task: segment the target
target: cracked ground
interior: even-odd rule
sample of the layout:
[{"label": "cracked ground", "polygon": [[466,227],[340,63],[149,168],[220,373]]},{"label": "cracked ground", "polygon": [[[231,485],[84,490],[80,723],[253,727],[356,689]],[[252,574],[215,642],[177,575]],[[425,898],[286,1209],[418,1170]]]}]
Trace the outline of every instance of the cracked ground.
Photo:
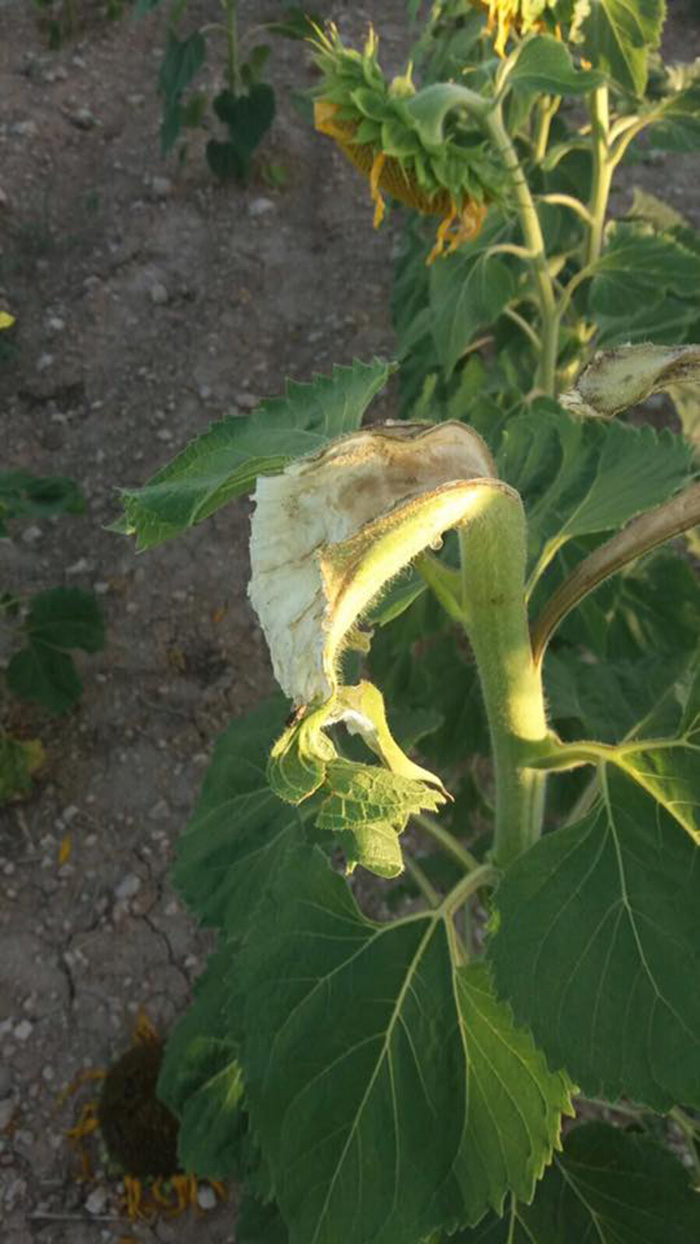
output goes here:
[{"label": "cracked ground", "polygon": [[[247,188],[215,186],[196,142],[184,167],[160,160],[156,74],[165,39],[165,13],[108,24],[86,3],[80,38],[51,54],[28,3],[0,2],[0,304],[17,315],[18,356],[0,369],[5,466],[74,477],[86,495],[87,513],[17,528],[1,550],[3,583],[29,592],[60,584],[94,589],[106,614],[105,652],[79,662],[85,693],[79,706],[60,720],[16,702],[3,705],[4,721],[26,736],[40,736],[48,756],[32,797],[0,812],[0,1211],[2,1244],[172,1240],[233,1241],[237,1188],[229,1187],[229,1204],[169,1220],[130,1225],[121,1215],[120,1186],[96,1156],[95,1178],[85,1183],[64,1133],[96,1090],[93,1081],[60,1105],[60,1093],[82,1070],[105,1067],[129,1046],[140,1007],[163,1034],[186,1009],[212,940],[198,930],[167,881],[174,844],[190,814],[218,732],[273,689],[267,653],[246,598],[249,503],[234,503],[187,537],[138,558],[130,542],[103,529],[118,514],[117,487],[142,483],[181,446],[227,410],[249,411],[259,398],[281,392],[286,375],[301,379],[357,357],[391,356],[393,344],[388,311],[392,232],[372,233],[369,196],[341,155],[297,114],[290,96],[314,81],[305,47],[279,41],[268,70],[278,96],[278,117],[261,156],[284,169],[284,188],[271,190],[258,172]],[[381,5],[336,4],[334,12],[348,37],[361,36],[371,17],[381,24],[386,60],[399,64],[408,42],[403,0]],[[191,4],[191,26],[218,16],[217,0]],[[212,43],[205,78],[212,87],[222,66],[223,48]],[[259,3],[242,4],[242,28],[261,15]],[[60,864],[61,844],[67,842],[71,855]],[[374,408],[390,416],[391,398]]]},{"label": "cracked ground", "polygon": [[[131,544],[104,529],[118,515],[116,488],[142,483],[178,449],[227,410],[249,411],[260,397],[280,393],[286,375],[302,380],[337,363],[393,354],[388,306],[394,226],[374,234],[367,190],[329,142],[315,135],[293,107],[292,94],[313,82],[304,47],[276,43],[268,73],[278,93],[279,113],[263,154],[284,169],[284,187],[271,190],[259,173],[246,189],[214,186],[196,142],[183,168],[159,159],[156,74],[165,39],[165,12],[110,25],[84,0],[85,27],[76,41],[51,54],[28,2],[0,0],[0,305],[17,315],[18,356],[0,367],[0,408],[5,466],[75,477],[86,495],[85,515],[31,523],[1,547],[2,585],[32,591],[63,584],[93,589],[102,602],[108,627],[105,651],[79,663],[85,690],[80,706],[59,721],[16,702],[3,706],[4,723],[43,741],[48,757],[32,797],[0,812],[0,1211],[2,1244],[177,1241],[216,1244],[235,1241],[235,1186],[227,1205],[174,1219],[131,1225],[121,1216],[119,1183],[98,1165],[92,1182],[77,1181],[79,1167],[64,1134],[93,1087],[60,1104],[60,1093],[82,1070],[104,1067],[128,1047],[140,1007],[163,1034],[185,1010],[210,945],[167,882],[174,845],[190,814],[218,732],[273,690],[267,653],[246,598],[248,502],[233,503],[186,537],[137,558]],[[375,20],[387,68],[399,69],[409,46],[404,0],[319,3],[354,40]],[[697,158],[671,157],[674,178],[659,160],[635,170],[634,178],[700,222]],[[700,53],[700,28],[690,0],[674,0],[669,39],[676,56]],[[192,0],[191,25],[219,15],[217,0]],[[241,5],[243,26],[276,7],[249,1]],[[212,46],[205,79],[213,87],[222,62],[222,48]],[[396,413],[392,389],[372,410],[385,419]],[[72,850],[62,865],[59,852],[67,840]]]}]

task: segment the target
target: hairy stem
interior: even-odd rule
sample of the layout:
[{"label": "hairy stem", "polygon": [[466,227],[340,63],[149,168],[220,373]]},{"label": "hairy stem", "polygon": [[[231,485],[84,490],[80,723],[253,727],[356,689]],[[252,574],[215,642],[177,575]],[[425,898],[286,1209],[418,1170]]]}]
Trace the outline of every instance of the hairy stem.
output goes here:
[{"label": "hairy stem", "polygon": [[466,629],[477,662],[491,736],[496,786],[496,825],[492,857],[497,867],[505,867],[537,839],[541,833],[546,776],[527,766],[525,755],[548,737],[540,668],[532,661],[524,585],[526,553],[525,517],[516,494],[495,490],[488,509],[460,532]]},{"label": "hairy stem", "polygon": [[510,175],[520,222],[527,248],[530,253],[530,263],[534,278],[542,323],[541,334],[541,351],[539,356],[537,382],[540,388],[548,395],[554,396],[556,391],[556,365],[558,350],[559,323],[552,279],[549,271],[544,240],[534,200],[516,151],[505,128],[500,107],[488,113],[483,123]]},{"label": "hairy stem", "polygon": [[546,155],[549,142],[549,136],[552,121],[558,110],[561,102],[560,97],[544,96],[539,100],[537,124],[534,147],[534,157],[537,163],[541,163]]},{"label": "hairy stem", "polygon": [[551,636],[569,612],[605,580],[652,549],[700,523],[700,484],[693,484],[667,502],[635,518],[626,527],[584,559],[554,593],[544,607],[533,628],[532,647],[535,661],[540,664]]},{"label": "hairy stem", "polygon": [[469,897],[482,887],[495,887],[501,876],[499,869],[492,864],[483,864],[463,879],[446,895],[436,913],[443,916],[450,915],[466,902]]},{"label": "hairy stem", "polygon": [[601,86],[594,91],[590,98],[590,111],[592,131],[593,180],[588,208],[591,220],[584,256],[584,266],[588,266],[596,262],[600,256],[608,202],[614,169],[614,164],[610,156],[609,141],[609,98],[607,86]]},{"label": "hairy stem", "polygon": [[470,872],[479,867],[479,860],[457,841],[452,834],[448,831],[436,820],[427,814],[415,814],[412,819],[418,825],[464,868],[466,872]]},{"label": "hairy stem", "polygon": [[434,888],[423,870],[412,857],[404,853],[404,863],[407,871],[427,901],[430,907],[436,908],[440,905],[441,897],[438,891]]}]

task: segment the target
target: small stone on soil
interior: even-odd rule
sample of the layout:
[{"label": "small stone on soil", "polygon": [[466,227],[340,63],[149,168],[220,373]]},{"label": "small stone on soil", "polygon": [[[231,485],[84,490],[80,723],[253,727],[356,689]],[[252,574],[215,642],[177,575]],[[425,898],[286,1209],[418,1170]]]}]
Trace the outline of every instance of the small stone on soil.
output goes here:
[{"label": "small stone on soil", "polygon": [[249,215],[254,218],[261,216],[275,210],[275,205],[273,201],[265,197],[259,197],[251,201],[248,208]]},{"label": "small stone on soil", "polygon": [[135,896],[141,888],[141,879],[134,873],[127,873],[117,885],[114,890],[115,897],[120,901],[125,901]]},{"label": "small stone on soil", "polygon": [[204,1211],[212,1211],[216,1206],[217,1203],[215,1191],[208,1185],[203,1185],[198,1189],[197,1198],[197,1202],[200,1209]]},{"label": "small stone on soil", "polygon": [[90,1192],[85,1202],[85,1208],[87,1212],[93,1215],[101,1215],[105,1210],[107,1203],[107,1190],[101,1187],[97,1187]]},{"label": "small stone on soil", "polygon": [[168,303],[169,299],[169,294],[167,289],[164,284],[157,282],[150,287],[149,293],[151,301],[155,305],[164,305]]}]

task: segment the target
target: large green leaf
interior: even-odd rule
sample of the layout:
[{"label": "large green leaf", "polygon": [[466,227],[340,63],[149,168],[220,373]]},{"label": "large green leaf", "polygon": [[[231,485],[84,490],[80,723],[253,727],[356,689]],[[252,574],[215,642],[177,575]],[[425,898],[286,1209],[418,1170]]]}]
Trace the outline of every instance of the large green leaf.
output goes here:
[{"label": "large green leaf", "polygon": [[[700,614],[700,583],[690,564],[670,551],[663,549],[657,553],[632,566],[603,584],[564,621],[560,634],[573,644],[583,645],[601,660],[615,662],[657,661],[667,666],[677,663],[678,672],[691,659],[696,647]],[[581,555],[568,556],[575,549],[573,544],[559,556],[564,573],[569,573]]]},{"label": "large green leaf", "polygon": [[626,736],[660,699],[680,670],[683,660],[682,654],[664,659],[647,658],[642,660],[595,661],[590,651],[583,653],[565,648],[556,652],[548,651],[545,661],[545,687],[552,723],[577,723],[576,737],[594,738],[609,743],[618,742]]},{"label": "large green leaf", "polygon": [[286,703],[279,695],[245,717],[234,720],[220,737],[191,821],[178,842],[173,883],[204,924],[224,927],[233,936],[245,936],[253,913],[288,844],[300,834],[301,820],[297,810],[277,798],[269,788],[266,772],[270,750],[283,725]]},{"label": "large green leaf", "polygon": [[232,998],[232,1007],[244,1006],[243,1063],[252,1121],[271,1166],[276,1196],[295,1244],[395,1244],[420,1238],[441,1224],[477,1221],[490,1204],[499,1212],[509,1186],[528,1200],[558,1138],[560,1112],[568,1107],[567,1081],[550,1073],[528,1034],[513,1027],[508,1008],[495,1001],[483,966],[458,968],[452,959],[447,924],[439,910],[381,926],[362,917],[346,885],[316,849],[300,848],[287,858],[284,885],[274,886],[240,958],[240,997]]},{"label": "large green leaf", "polygon": [[586,94],[605,81],[602,74],[594,71],[580,71],[575,68],[569,51],[565,43],[549,35],[534,36],[523,44],[507,80],[508,85],[524,91],[565,96]]},{"label": "large green leaf", "polygon": [[690,835],[696,844],[700,846],[700,667],[696,659],[696,673],[692,682],[680,731],[675,738],[651,739],[619,749],[615,756],[615,762],[658,802]]},{"label": "large green leaf", "polygon": [[476,1229],[461,1232],[451,1238],[450,1244],[695,1244],[700,1237],[700,1199],[691,1186],[682,1164],[667,1150],[649,1138],[626,1133],[603,1123],[592,1123],[574,1128],[566,1138],[563,1155],[557,1155],[552,1166],[545,1174],[532,1205],[516,1204],[501,1221],[489,1216]]},{"label": "large green leaf", "polygon": [[289,1236],[286,1226],[275,1203],[264,1203],[245,1192],[237,1208],[236,1223],[236,1244],[288,1244]]},{"label": "large green leaf", "polygon": [[[668,95],[661,102],[661,119],[649,127],[649,135],[654,146],[681,152],[689,152],[696,151],[700,145],[700,83],[695,66],[682,67],[689,70],[693,76],[679,89]],[[659,107],[656,101],[654,111]]]},{"label": "large green leaf", "polygon": [[487,255],[483,243],[461,248],[432,267],[430,275],[430,297],[433,337],[440,361],[448,378],[479,329],[492,325],[515,293],[516,281],[511,264],[500,255]]},{"label": "large green leaf", "polygon": [[602,771],[602,797],[592,812],[577,823],[544,837],[511,867],[497,893],[498,920],[488,951],[499,992],[512,1004],[518,1022],[529,1025],[553,1065],[566,1067],[586,1092],[614,1099],[624,1094],[663,1112],[678,1101],[700,1106],[700,868],[697,847],[668,811],[628,776],[610,765]]},{"label": "large green leaf", "polygon": [[659,233],[646,223],[617,222],[608,228],[605,249],[595,268],[596,272],[590,288],[589,299],[590,310],[600,329],[599,339],[602,344],[642,341],[677,344],[686,338],[688,330],[697,320],[697,289],[700,278],[700,256],[671,232]]},{"label": "large green leaf", "polygon": [[222,1003],[230,991],[228,977],[232,969],[233,954],[230,946],[225,944],[209,961],[205,973],[197,982],[195,1001],[169,1037],[158,1081],[158,1096],[180,1120],[178,1152],[183,1169],[205,1177],[219,1179],[242,1173],[246,1155],[247,1119],[243,1106],[243,1086],[241,1069],[237,1059],[237,1044]]},{"label": "large green leaf", "polygon": [[583,18],[579,25],[579,32],[582,37],[582,52],[595,68],[604,71],[627,91],[639,96],[644,93],[647,80],[649,52],[659,45],[665,13],[665,0],[595,0],[591,3],[579,7]]},{"label": "large green leaf", "polygon": [[151,479],[142,489],[124,490],[125,530],[136,535],[139,550],[151,549],[205,519],[230,500],[251,490],[258,475],[279,472],[290,460],[315,451],[329,441],[358,428],[369,403],[382,388],[395,367],[377,359],[371,364],[356,362],[350,367],[335,366],[330,377],[318,376],[309,384],[288,381],[285,396],[264,401],[251,415],[226,418],[213,425]]},{"label": "large green leaf", "polygon": [[497,457],[500,475],[522,493],[527,512],[530,559],[539,554],[539,567],[545,567],[558,549],[577,537],[615,530],[639,513],[661,503],[689,481],[693,472],[693,450],[683,439],[666,432],[659,434],[648,427],[637,428],[620,423],[571,417],[549,402],[542,402],[530,411],[508,421]]}]

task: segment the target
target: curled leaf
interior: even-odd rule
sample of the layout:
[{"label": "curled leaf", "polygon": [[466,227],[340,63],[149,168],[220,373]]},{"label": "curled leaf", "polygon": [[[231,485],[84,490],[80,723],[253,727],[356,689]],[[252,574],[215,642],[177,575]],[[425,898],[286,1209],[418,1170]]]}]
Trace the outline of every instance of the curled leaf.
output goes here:
[{"label": "curled leaf", "polygon": [[[355,687],[340,687],[330,702],[293,722],[273,747],[268,768],[268,779],[275,794],[289,803],[299,804],[317,792],[322,798],[317,817],[318,827],[335,833],[347,859],[349,872],[359,863],[382,877],[394,877],[402,871],[402,858],[398,838],[411,815],[421,811],[435,811],[449,797],[438,777],[414,763],[404,753],[390,734],[381,693],[369,682],[361,682]],[[368,747],[380,757],[386,769],[342,758],[325,731],[342,720],[350,733],[361,735]]]}]

